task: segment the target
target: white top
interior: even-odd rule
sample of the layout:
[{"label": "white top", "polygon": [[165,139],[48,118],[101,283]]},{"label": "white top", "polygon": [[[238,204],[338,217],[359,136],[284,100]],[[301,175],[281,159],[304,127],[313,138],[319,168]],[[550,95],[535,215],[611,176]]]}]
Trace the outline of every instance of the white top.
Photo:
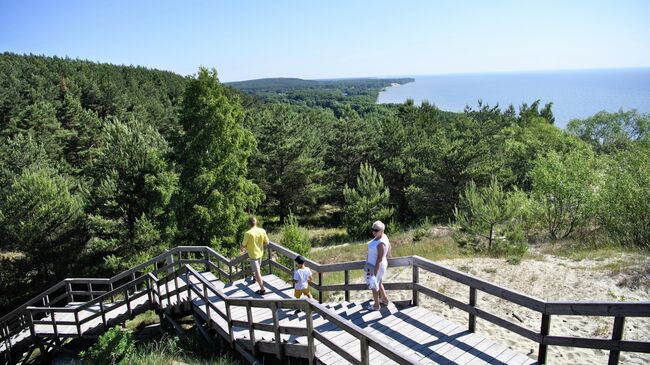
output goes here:
[{"label": "white top", "polygon": [[367,262],[368,262],[374,265],[376,264],[378,252],[378,246],[381,242],[385,244],[385,248],[383,253],[382,262],[386,262],[387,255],[390,249],[390,243],[387,236],[383,233],[381,239],[375,239],[371,240],[368,244],[368,253]]},{"label": "white top", "polygon": [[294,285],[295,289],[299,290],[306,289],[308,286],[309,277],[311,276],[311,272],[309,268],[308,267],[304,267],[302,268],[296,269],[294,272],[294,277],[295,283]]}]

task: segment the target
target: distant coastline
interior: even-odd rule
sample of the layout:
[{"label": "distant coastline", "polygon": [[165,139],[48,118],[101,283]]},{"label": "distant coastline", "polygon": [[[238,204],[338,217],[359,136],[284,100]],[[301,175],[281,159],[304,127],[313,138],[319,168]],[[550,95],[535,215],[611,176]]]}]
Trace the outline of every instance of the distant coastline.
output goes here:
[{"label": "distant coastline", "polygon": [[413,83],[404,84],[399,87],[392,86],[384,88],[378,95],[377,103],[402,103],[411,98],[418,106],[425,100],[446,111],[462,112],[466,106],[476,107],[479,100],[492,106],[497,105],[506,108],[511,104],[517,108],[523,103],[529,104],[538,99],[544,104],[552,102],[557,125],[562,128],[572,119],[583,119],[603,110],[611,112],[634,109],[643,113],[650,113],[650,67],[629,69],[577,70],[460,74],[421,76],[415,76]]}]

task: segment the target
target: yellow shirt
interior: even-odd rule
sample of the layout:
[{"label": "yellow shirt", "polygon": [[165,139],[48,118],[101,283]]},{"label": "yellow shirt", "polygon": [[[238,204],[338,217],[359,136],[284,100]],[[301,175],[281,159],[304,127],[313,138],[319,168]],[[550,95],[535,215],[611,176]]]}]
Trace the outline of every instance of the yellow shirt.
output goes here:
[{"label": "yellow shirt", "polygon": [[250,258],[253,259],[258,259],[262,258],[263,254],[263,245],[268,244],[269,240],[265,230],[261,228],[257,227],[253,227],[245,233],[243,243],[243,245],[246,249]]}]

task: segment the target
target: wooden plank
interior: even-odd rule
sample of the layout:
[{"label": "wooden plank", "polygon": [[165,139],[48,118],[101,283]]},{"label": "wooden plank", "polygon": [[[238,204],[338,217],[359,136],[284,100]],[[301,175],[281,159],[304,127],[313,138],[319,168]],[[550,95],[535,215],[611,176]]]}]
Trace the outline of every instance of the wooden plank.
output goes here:
[{"label": "wooden plank", "polygon": [[422,356],[428,358],[435,357],[437,351],[442,347],[446,345],[449,340],[449,337],[455,333],[462,331],[462,327],[457,324],[443,319],[443,320],[438,323],[436,330],[437,332],[435,336],[436,339],[434,341],[430,341],[419,346],[415,348]]},{"label": "wooden plank", "polygon": [[472,347],[469,351],[465,351],[461,356],[457,357],[454,361],[456,364],[463,365],[468,363],[478,356],[478,354],[492,345],[492,342],[488,340],[484,337],[473,334],[473,337],[477,338],[476,342],[474,343]]},{"label": "wooden plank", "polygon": [[501,363],[510,364],[510,360],[514,358],[517,354],[516,352],[508,348],[507,349],[497,356],[495,360]]},{"label": "wooden plank", "polygon": [[608,339],[580,338],[555,336],[546,336],[543,340],[544,344],[548,345],[552,345],[587,348],[609,350],[616,350],[634,352],[650,353],[650,342],[638,341],[619,341]]},{"label": "wooden plank", "polygon": [[[387,321],[379,321],[383,328],[376,330],[377,333],[386,337],[389,345],[405,353],[409,353],[417,357],[424,357],[424,354],[418,352],[419,347],[424,343],[430,341],[434,336],[431,332],[439,322],[443,321],[442,317],[432,316],[430,312],[419,307],[415,307],[407,313],[401,312],[400,316],[396,315],[389,317]],[[401,317],[406,316],[406,318]]]},{"label": "wooden plank", "polygon": [[544,314],[557,315],[571,315],[594,316],[607,316],[630,317],[650,317],[650,302],[630,302],[626,303],[616,302],[546,302]]},{"label": "wooden plank", "polygon": [[521,353],[518,352],[512,351],[515,352],[515,356],[514,356],[507,362],[514,365],[520,365],[525,364],[534,363],[535,361],[529,357]]},{"label": "wooden plank", "polygon": [[[321,335],[320,333],[316,332],[314,335],[316,339],[326,346],[339,356],[353,364],[360,364],[360,360],[354,356],[344,351],[340,351],[338,348],[338,345],[332,342],[327,338]],[[330,363],[326,360],[331,357],[331,353],[321,358],[319,355],[319,360],[325,363]]]},{"label": "wooden plank", "polygon": [[[440,342],[437,344],[426,348],[432,352],[424,356],[435,361],[443,358],[444,362],[448,360],[443,354],[445,354],[449,351],[455,348],[455,346],[459,342],[454,342],[456,338],[462,336],[465,331],[464,327],[454,323],[453,324],[444,328],[445,336],[439,337],[435,342]],[[426,353],[426,350],[421,353]],[[457,356],[461,356],[458,353]]]},{"label": "wooden plank", "polygon": [[438,351],[437,350],[437,355],[446,360],[446,362],[440,362],[445,364],[452,363],[458,364],[457,359],[472,350],[476,344],[480,343],[483,339],[482,337],[463,331],[461,336],[456,337],[452,340],[448,342],[447,346],[445,346]]},{"label": "wooden plank", "polygon": [[[415,347],[421,343],[420,341],[432,337],[420,328],[425,326],[421,323],[414,324],[403,321],[399,320],[386,323],[381,332],[377,331],[372,333],[384,335],[388,345],[401,352],[407,354],[409,354],[417,358],[422,358],[423,356],[416,351]],[[371,362],[377,361],[384,355],[377,351],[374,356],[371,357]]]}]

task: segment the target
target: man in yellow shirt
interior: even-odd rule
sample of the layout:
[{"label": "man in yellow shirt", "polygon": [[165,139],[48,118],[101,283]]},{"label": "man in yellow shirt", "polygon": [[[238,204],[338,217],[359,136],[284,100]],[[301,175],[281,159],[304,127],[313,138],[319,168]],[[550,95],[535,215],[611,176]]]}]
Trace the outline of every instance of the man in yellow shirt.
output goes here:
[{"label": "man in yellow shirt", "polygon": [[249,258],[252,271],[255,278],[260,288],[256,293],[263,296],[266,292],[260,270],[260,266],[264,251],[264,246],[268,245],[269,240],[265,230],[261,228],[257,227],[257,219],[252,215],[249,219],[249,224],[251,228],[245,233],[241,249],[247,251]]}]

